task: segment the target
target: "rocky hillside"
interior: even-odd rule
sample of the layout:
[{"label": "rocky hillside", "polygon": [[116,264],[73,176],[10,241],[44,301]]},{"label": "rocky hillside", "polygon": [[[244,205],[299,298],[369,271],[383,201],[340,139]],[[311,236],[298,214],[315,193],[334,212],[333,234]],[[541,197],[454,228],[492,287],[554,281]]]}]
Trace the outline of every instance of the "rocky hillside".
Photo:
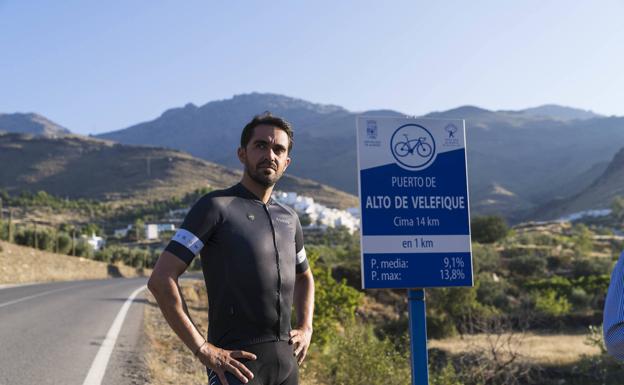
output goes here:
[{"label": "rocky hillside", "polygon": [[[125,199],[159,200],[183,194],[207,185],[217,188],[222,188],[239,182],[241,171],[212,163],[175,150],[154,147],[125,145],[103,140],[71,135],[56,138],[19,134],[0,134],[0,187],[11,193],[18,193],[23,190],[36,191],[42,190],[61,197],[102,199],[102,200]],[[312,196],[320,203],[333,207],[343,208],[357,206],[357,197],[309,180],[289,176],[285,176],[277,188]]]},{"label": "rocky hillside", "polygon": [[613,158],[604,171],[599,177],[594,180],[592,184],[580,193],[568,198],[555,201],[543,206],[534,213],[535,218],[548,219],[555,219],[570,213],[580,212],[585,210],[609,208],[613,199],[617,196],[624,196],[624,148],[622,148]]}]

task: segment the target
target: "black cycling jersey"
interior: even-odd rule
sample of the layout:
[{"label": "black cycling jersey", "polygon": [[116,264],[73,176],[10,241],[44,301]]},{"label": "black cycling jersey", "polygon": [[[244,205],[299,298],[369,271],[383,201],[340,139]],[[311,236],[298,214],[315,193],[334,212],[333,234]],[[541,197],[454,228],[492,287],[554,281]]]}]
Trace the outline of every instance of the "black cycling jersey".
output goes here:
[{"label": "black cycling jersey", "polygon": [[287,341],[289,337],[295,278],[296,274],[305,272],[308,268],[301,227],[297,214],[290,208],[271,199],[265,204],[240,183],[228,189],[213,191],[203,196],[191,209],[166,249],[189,264],[199,252],[208,295],[209,309],[208,342],[223,348],[238,348],[251,344],[272,341]]}]

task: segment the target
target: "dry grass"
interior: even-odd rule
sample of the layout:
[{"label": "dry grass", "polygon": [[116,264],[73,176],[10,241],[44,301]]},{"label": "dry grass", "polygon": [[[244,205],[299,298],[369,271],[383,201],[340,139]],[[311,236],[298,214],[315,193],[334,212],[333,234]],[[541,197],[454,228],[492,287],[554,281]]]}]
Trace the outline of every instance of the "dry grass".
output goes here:
[{"label": "dry grass", "polygon": [[[118,275],[125,277],[141,276],[141,272],[134,268],[120,264],[112,265],[79,257],[75,257],[53,253],[0,241],[0,284],[12,284],[90,279],[103,279]],[[143,274],[150,274],[146,270]]]},{"label": "dry grass", "polygon": [[[549,366],[554,365],[566,365],[576,363],[584,356],[598,355],[600,351],[598,347],[585,344],[587,336],[583,334],[562,334],[544,335],[529,333],[519,334],[510,339],[508,335],[502,335],[500,339],[513,341],[511,348],[518,353],[521,360],[527,363]],[[467,335],[462,338],[456,337],[440,340],[429,340],[429,348],[437,348],[456,355],[476,350],[487,351],[493,343],[491,339],[497,336],[481,334],[476,335]]]},{"label": "dry grass", "polygon": [[[171,329],[162,315],[154,298],[148,291],[145,297],[149,304],[145,306],[144,321],[144,328],[147,338],[146,360],[148,367],[151,384],[158,385],[172,384],[205,385],[207,381],[206,369],[193,355]],[[182,280],[180,284],[182,289],[182,293],[187,303],[191,317],[202,334],[206,336],[207,326],[207,299],[204,282],[196,280]]]}]

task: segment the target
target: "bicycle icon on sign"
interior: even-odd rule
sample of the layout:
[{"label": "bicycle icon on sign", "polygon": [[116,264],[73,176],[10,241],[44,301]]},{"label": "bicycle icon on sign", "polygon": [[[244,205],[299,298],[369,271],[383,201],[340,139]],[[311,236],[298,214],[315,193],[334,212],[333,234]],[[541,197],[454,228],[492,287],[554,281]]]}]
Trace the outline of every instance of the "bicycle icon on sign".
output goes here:
[{"label": "bicycle icon on sign", "polygon": [[396,143],[394,148],[394,152],[398,157],[403,157],[414,154],[414,149],[416,152],[420,157],[426,158],[431,154],[433,150],[431,145],[426,142],[427,137],[419,137],[418,139],[414,139],[410,140],[407,134],[403,134],[405,141],[400,142]]},{"label": "bicycle icon on sign", "polygon": [[412,170],[422,169],[426,167],[431,163],[435,156],[436,150],[436,146],[434,138],[428,129],[418,124],[406,124],[396,129],[391,138],[390,143],[390,151],[397,162],[401,167]]}]

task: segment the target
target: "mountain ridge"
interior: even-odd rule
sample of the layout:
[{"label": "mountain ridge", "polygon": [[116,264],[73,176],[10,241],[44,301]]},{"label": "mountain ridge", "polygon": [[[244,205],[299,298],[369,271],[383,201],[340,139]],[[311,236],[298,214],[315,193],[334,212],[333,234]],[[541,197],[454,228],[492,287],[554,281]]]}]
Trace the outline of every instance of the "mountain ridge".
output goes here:
[{"label": "mountain ridge", "polygon": [[35,134],[47,136],[54,136],[71,134],[71,131],[64,127],[50,120],[43,116],[36,113],[21,113],[0,113],[0,132],[16,132],[28,134]]},{"label": "mountain ridge", "polygon": [[[11,167],[0,167],[0,187],[11,194],[26,191],[35,192],[41,190],[60,197],[97,199],[102,200],[161,200],[184,194],[208,185],[214,188],[225,188],[239,182],[243,172],[193,157],[189,154],[176,150],[147,146],[129,146],[106,140],[75,135],[51,137],[14,133],[0,135],[0,164],[11,164]],[[358,205],[356,197],[317,182],[285,174],[275,188],[287,191],[294,191],[302,195],[312,196],[318,202],[327,206],[344,209]]]},{"label": "mountain ridge", "polygon": [[[466,105],[444,111],[432,112],[423,116],[429,118],[465,118],[470,198],[476,214],[495,213],[503,215],[513,222],[525,219],[538,208],[556,198],[566,198],[582,192],[604,169],[624,141],[624,118],[602,116],[586,110],[548,104],[516,111],[505,110],[495,111],[472,105]],[[241,128],[255,115],[270,109],[274,114],[283,116],[293,124],[296,137],[289,174],[315,180],[355,195],[357,191],[357,173],[355,143],[355,118],[358,114],[403,117],[404,113],[389,109],[370,110],[356,113],[335,105],[314,103],[282,95],[257,92],[209,102],[199,106],[192,103],[165,111],[155,119],[130,126],[124,129],[101,134],[96,137],[132,145],[166,147],[185,151],[197,157],[229,167],[240,167],[234,149],[239,146]],[[498,194],[504,188],[510,195]]]}]

